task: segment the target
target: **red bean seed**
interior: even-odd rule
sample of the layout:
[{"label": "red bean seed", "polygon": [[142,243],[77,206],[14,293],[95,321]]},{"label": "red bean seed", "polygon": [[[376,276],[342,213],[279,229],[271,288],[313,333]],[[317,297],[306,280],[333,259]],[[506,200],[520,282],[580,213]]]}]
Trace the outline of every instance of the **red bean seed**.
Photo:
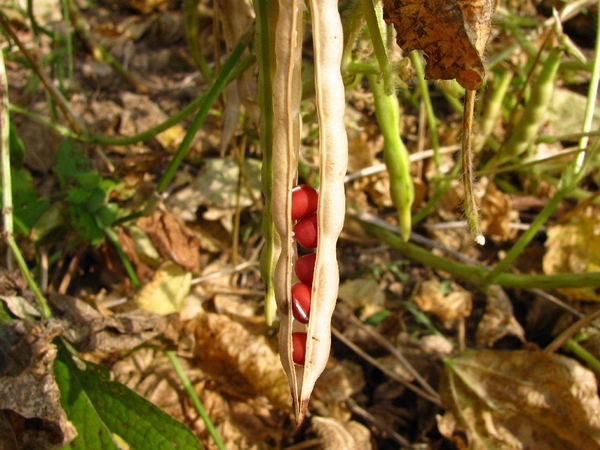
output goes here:
[{"label": "red bean seed", "polygon": [[292,309],[294,318],[302,323],[307,324],[309,320],[311,293],[311,287],[303,283],[296,283],[292,288],[291,292],[292,294]]},{"label": "red bean seed", "polygon": [[313,279],[314,275],[314,271],[316,259],[316,254],[308,254],[301,257],[296,261],[295,268],[295,273],[298,279],[303,283],[307,285],[312,286]]},{"label": "red bean seed", "polygon": [[317,240],[318,236],[317,229],[317,214],[311,214],[297,222],[293,229],[295,240],[296,238],[297,242],[305,248],[313,248],[317,247]]},{"label": "red bean seed", "polygon": [[292,355],[293,361],[295,364],[302,365],[305,363],[306,349],[307,333],[303,332],[293,332],[292,335],[292,346],[293,350]]},{"label": "red bean seed", "polygon": [[299,185],[292,189],[292,220],[297,220],[317,211],[318,195],[315,189],[307,185]]}]

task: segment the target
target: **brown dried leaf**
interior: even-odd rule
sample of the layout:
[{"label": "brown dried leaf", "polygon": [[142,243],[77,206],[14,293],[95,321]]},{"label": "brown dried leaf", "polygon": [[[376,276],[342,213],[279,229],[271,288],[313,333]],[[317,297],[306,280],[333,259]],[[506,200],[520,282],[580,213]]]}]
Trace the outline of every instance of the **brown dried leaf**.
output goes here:
[{"label": "brown dried leaf", "polygon": [[487,190],[481,201],[481,227],[483,234],[497,242],[503,242],[511,239],[515,237],[518,229],[510,227],[511,222],[518,222],[519,218],[518,213],[512,209],[511,201],[510,197],[499,190],[494,183],[489,183]]},{"label": "brown dried leaf", "polygon": [[397,43],[404,51],[423,50],[428,61],[425,70],[425,79],[457,79],[458,83],[466,89],[475,90],[482,86],[485,75],[485,69],[482,59],[485,47],[491,31],[491,23],[493,12],[493,0],[384,0],[384,19],[389,23],[393,23],[397,33]]},{"label": "brown dried leaf", "polygon": [[136,310],[108,317],[104,317],[96,310],[88,304],[76,298],[61,294],[51,293],[48,298],[54,317],[62,319],[68,324],[63,336],[80,351],[95,351],[110,352],[131,350],[156,338],[163,340],[166,345],[171,346],[178,340],[179,333],[181,326],[177,315],[165,317],[146,311]]},{"label": "brown dried leaf", "polygon": [[352,362],[345,360],[340,362],[330,357],[330,359],[326,368],[317,382],[311,398],[311,406],[317,411],[334,418],[346,421],[350,419],[351,413],[348,409],[346,403],[351,396],[361,391],[365,386],[365,381],[362,367]]},{"label": "brown dried leaf", "polygon": [[52,369],[57,350],[51,343],[52,339],[60,334],[64,328],[64,323],[53,320],[42,326],[38,324],[24,321],[12,321],[1,326],[0,333],[0,449],[34,448],[41,450],[62,447],[70,442],[78,434],[68,419],[60,403],[60,393],[53,376]]},{"label": "brown dried leaf", "polygon": [[162,257],[173,261],[183,267],[189,272],[196,273],[199,271],[199,252],[200,244],[198,238],[188,229],[183,221],[172,213],[168,211],[156,211],[152,216],[140,218],[137,223],[138,227],[146,232],[152,242]]},{"label": "brown dried leaf", "polygon": [[470,315],[472,307],[472,294],[463,290],[456,290],[444,296],[441,291],[440,283],[435,279],[424,281],[419,291],[412,299],[419,307],[422,311],[430,312],[439,318],[447,327],[451,327],[455,322]]},{"label": "brown dried leaf", "polygon": [[478,325],[476,336],[476,340],[479,345],[484,345],[491,346],[497,341],[506,336],[516,336],[521,342],[525,342],[525,334],[522,327],[514,316],[512,305],[508,297],[500,286],[490,286],[490,294],[487,298],[487,303],[485,313]]},{"label": "brown dried leaf", "polygon": [[[593,373],[572,359],[560,355],[550,354],[540,351],[511,351],[482,350],[478,351],[468,351],[458,358],[447,360],[440,390],[442,400],[448,411],[467,434],[471,449],[513,449],[517,448],[556,449],[577,448],[600,449],[600,401],[598,397],[596,380]],[[447,437],[450,430],[451,420],[445,422],[444,432]]]},{"label": "brown dried leaf", "polygon": [[240,324],[225,316],[209,313],[205,313],[197,316],[189,325],[196,337],[196,346],[193,353],[199,358],[201,367],[229,388],[236,391],[241,398],[252,396],[264,396],[277,408],[291,412],[290,393],[287,380],[278,356],[273,350],[263,335],[253,335]]},{"label": "brown dried leaf", "polygon": [[[543,270],[547,274],[600,272],[600,219],[596,217],[587,217],[583,216],[570,223],[551,226],[547,233],[548,237],[545,244],[546,250],[543,260]],[[596,293],[593,287],[581,288],[563,288],[558,291],[572,300],[600,301],[600,294]]]},{"label": "brown dried leaf", "polygon": [[322,448],[333,449],[367,449],[372,449],[370,432],[365,426],[357,422],[344,422],[331,418],[317,417],[313,417],[311,421],[313,427],[320,439],[322,444]]}]

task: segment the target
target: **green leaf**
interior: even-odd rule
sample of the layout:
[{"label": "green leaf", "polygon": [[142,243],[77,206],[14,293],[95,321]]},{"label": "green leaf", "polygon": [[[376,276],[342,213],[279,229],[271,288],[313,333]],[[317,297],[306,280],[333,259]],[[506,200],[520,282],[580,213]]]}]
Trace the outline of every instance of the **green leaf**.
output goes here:
[{"label": "green leaf", "polygon": [[174,419],[162,410],[121,384],[110,380],[107,370],[102,367],[85,362],[85,370],[81,370],[63,344],[58,343],[58,356],[55,362],[54,369],[56,380],[61,392],[61,403],[69,419],[76,426],[79,435],[69,447],[73,449],[117,449],[117,440],[122,440],[132,449],[199,449],[203,447],[187,427]]},{"label": "green leaf", "polygon": [[41,243],[41,241],[54,240],[63,236],[64,230],[67,226],[67,210],[65,204],[61,202],[55,204],[43,214],[34,226],[32,231],[30,234],[31,239],[36,245]]},{"label": "green leaf", "polygon": [[103,205],[95,212],[95,216],[98,224],[103,228],[112,225],[116,219],[118,212],[120,206],[115,203],[108,203]]},{"label": "green leaf", "polygon": [[74,186],[69,190],[68,199],[72,204],[87,204],[88,200],[92,194],[92,192],[82,188],[78,186]]},{"label": "green leaf", "polygon": [[74,179],[76,184],[82,188],[89,191],[95,190],[100,184],[102,180],[100,175],[94,171],[86,171],[80,173],[74,174]]},{"label": "green leaf", "polygon": [[12,169],[12,176],[13,204],[13,215],[17,231],[23,234],[27,235],[38,220],[50,207],[50,203],[48,199],[40,199],[38,192],[33,183],[31,175],[26,169]]},{"label": "green leaf", "polygon": [[15,167],[20,168],[23,166],[23,161],[25,152],[25,148],[23,143],[17,132],[14,122],[11,117],[9,119],[9,125],[10,141],[9,139],[10,156],[11,162]]},{"label": "green leaf", "polygon": [[68,181],[75,176],[82,173],[91,171],[91,164],[89,160],[84,157],[80,149],[76,148],[72,141],[63,141],[59,146],[55,165],[53,169],[58,176],[62,186],[65,187],[69,184]]},{"label": "green leaf", "polygon": [[97,244],[103,239],[104,235],[103,231],[98,225],[94,216],[85,206],[76,204],[71,204],[69,208],[69,214],[70,212],[73,227],[78,231],[81,236],[89,241],[93,245]]},{"label": "green leaf", "polygon": [[85,206],[89,211],[94,213],[106,203],[106,193],[100,189],[97,188],[92,191],[88,201],[87,201]]}]

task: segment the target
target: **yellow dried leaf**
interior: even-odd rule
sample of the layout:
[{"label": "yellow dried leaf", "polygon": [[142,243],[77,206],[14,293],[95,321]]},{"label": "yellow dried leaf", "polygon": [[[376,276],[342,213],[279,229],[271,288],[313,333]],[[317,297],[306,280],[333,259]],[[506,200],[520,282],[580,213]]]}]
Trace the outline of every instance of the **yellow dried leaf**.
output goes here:
[{"label": "yellow dried leaf", "polygon": [[562,449],[600,449],[600,401],[598,397],[596,380],[593,373],[572,359],[563,356],[537,351],[511,351],[480,350],[466,352],[458,358],[446,360],[445,372],[440,387],[443,405],[448,409],[446,415],[454,416],[440,421],[446,437],[451,430],[453,419],[467,433],[470,449],[542,449],[547,450]]},{"label": "yellow dried leaf", "polygon": [[201,367],[218,380],[242,397],[248,397],[265,396],[273,406],[284,411],[291,412],[290,392],[286,378],[277,354],[272,349],[263,335],[255,335],[251,333],[239,323],[224,315],[206,313],[200,315],[190,324],[196,337],[196,346],[193,353],[200,359]]},{"label": "yellow dried leaf", "polygon": [[436,316],[447,326],[451,326],[455,322],[470,315],[472,307],[472,294],[463,290],[457,290],[445,296],[442,294],[439,281],[433,279],[424,282],[418,294],[411,299],[416,303],[420,309],[426,312],[430,312]]},{"label": "yellow dried leaf", "polygon": [[482,231],[486,236],[497,242],[503,242],[515,237],[518,229],[510,227],[511,222],[518,222],[518,213],[512,209],[512,205],[510,197],[498,189],[495,184],[491,183],[487,186],[487,190],[481,201],[481,227]]},{"label": "yellow dried leaf", "polygon": [[[556,225],[549,228],[547,233],[546,250],[543,260],[543,270],[547,274],[600,272],[600,219],[593,217],[581,217],[572,223]],[[564,295],[572,300],[600,301],[600,294],[596,293],[592,287],[564,288],[558,290]]]},{"label": "yellow dried leaf", "polygon": [[335,449],[363,449],[367,450],[372,448],[370,432],[365,426],[357,422],[344,422],[331,418],[317,417],[313,417],[311,421],[313,427],[321,442],[322,448]]},{"label": "yellow dried leaf", "polygon": [[151,282],[142,287],[134,300],[138,308],[153,312],[161,315],[165,315],[180,311],[184,300],[190,290],[192,277],[191,273],[187,272],[180,266],[174,263],[167,263],[156,271]]}]

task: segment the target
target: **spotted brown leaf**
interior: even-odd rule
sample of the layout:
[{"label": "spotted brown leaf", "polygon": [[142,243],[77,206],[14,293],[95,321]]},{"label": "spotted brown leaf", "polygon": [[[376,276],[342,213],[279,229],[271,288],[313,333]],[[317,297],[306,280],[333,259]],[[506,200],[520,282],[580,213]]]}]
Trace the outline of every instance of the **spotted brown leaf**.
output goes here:
[{"label": "spotted brown leaf", "polygon": [[466,89],[475,90],[481,87],[486,73],[482,59],[484,51],[490,32],[493,9],[493,0],[384,0],[384,19],[395,26],[397,34],[397,43],[404,51],[423,50],[427,62],[425,73],[426,79],[455,79]]}]

